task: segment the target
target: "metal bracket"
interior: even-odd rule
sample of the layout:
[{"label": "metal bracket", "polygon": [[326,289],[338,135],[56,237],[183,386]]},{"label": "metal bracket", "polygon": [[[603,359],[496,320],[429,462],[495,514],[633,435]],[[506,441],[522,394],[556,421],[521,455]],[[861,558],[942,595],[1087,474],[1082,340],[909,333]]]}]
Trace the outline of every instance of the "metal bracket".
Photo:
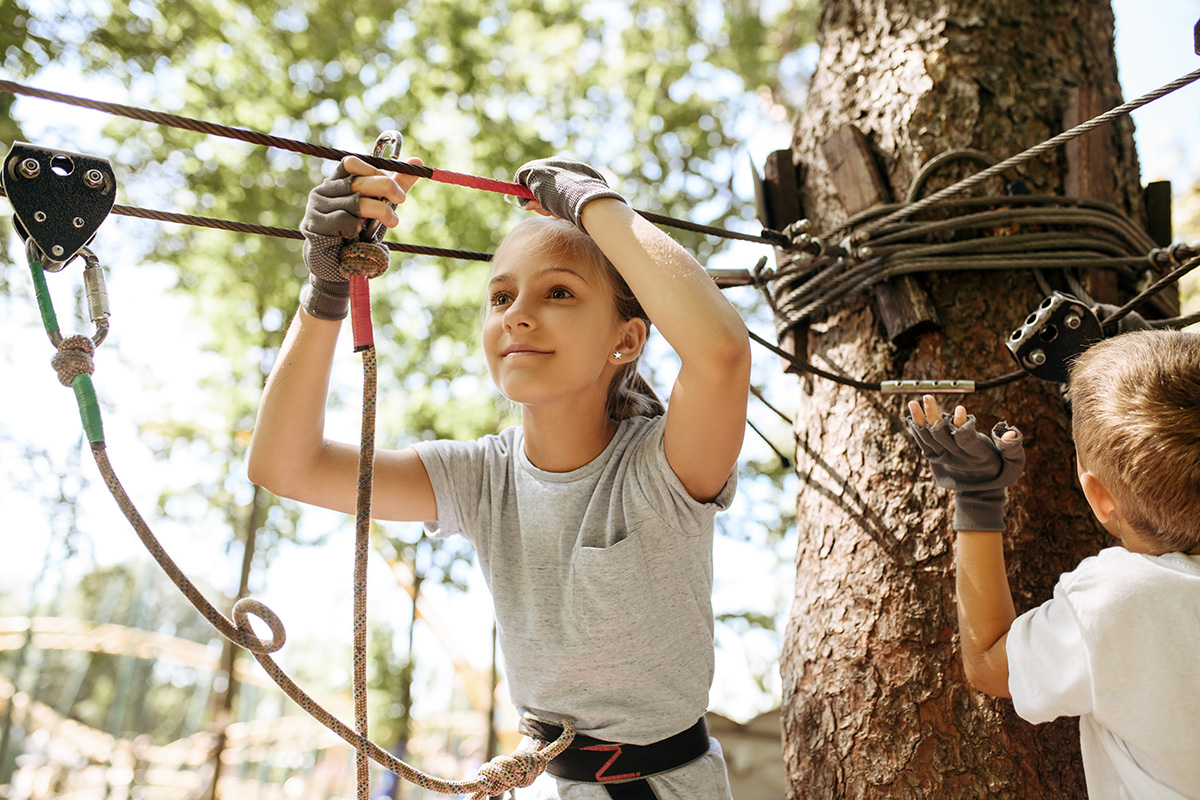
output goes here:
[{"label": "metal bracket", "polygon": [[1070,364],[1091,345],[1105,338],[1100,321],[1094,312],[1074,296],[1057,291],[1044,300],[1036,311],[1028,316],[1021,328],[1013,332],[1005,344],[1020,367],[1033,376],[1047,381],[1064,383],[1068,380]]},{"label": "metal bracket", "polygon": [[39,147],[17,141],[11,147],[0,170],[0,181],[14,210],[14,226],[23,239],[33,243],[43,255],[42,262],[47,271],[58,272],[88,244],[113,207],[116,183],[110,163],[102,158]]}]

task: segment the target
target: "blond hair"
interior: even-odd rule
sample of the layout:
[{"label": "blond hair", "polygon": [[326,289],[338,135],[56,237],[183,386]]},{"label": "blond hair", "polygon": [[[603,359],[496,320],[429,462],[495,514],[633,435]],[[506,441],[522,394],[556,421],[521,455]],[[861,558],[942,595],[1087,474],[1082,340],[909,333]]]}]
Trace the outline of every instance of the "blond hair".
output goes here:
[{"label": "blond hair", "polygon": [[1101,481],[1115,498],[1125,516],[1138,533],[1174,551],[1187,552],[1200,548],[1200,335],[1168,330],[1128,332],[1101,342],[1086,350],[1071,367],[1068,395],[1073,413],[1072,432],[1081,464]]},{"label": "blond hair", "polygon": [[[535,252],[549,252],[567,261],[591,266],[612,293],[615,310],[621,320],[642,319],[648,332],[651,324],[648,316],[622,276],[589,235],[570,223],[554,218],[535,216],[522,221],[507,235],[493,257],[499,257],[509,243],[522,238],[524,247],[533,248]],[[637,369],[640,352],[617,370],[608,388],[606,409],[607,415],[617,421],[637,416],[657,417],[665,412],[665,406]]]}]

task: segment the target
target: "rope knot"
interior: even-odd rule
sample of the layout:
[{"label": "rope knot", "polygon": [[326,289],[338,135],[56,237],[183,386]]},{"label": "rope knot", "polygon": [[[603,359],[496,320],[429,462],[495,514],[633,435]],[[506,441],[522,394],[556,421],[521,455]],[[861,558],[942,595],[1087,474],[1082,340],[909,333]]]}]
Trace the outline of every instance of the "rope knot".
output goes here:
[{"label": "rope knot", "polygon": [[525,788],[531,785],[544,771],[550,758],[542,751],[519,750],[510,755],[498,756],[480,767],[476,783],[483,789],[472,796],[472,800],[483,800],[487,797],[499,795],[512,788]]},{"label": "rope knot", "polygon": [[73,379],[82,374],[92,374],[94,370],[93,356],[94,346],[90,338],[78,335],[63,338],[57,352],[51,361],[51,366],[57,371],[59,381],[65,386],[71,386]]},{"label": "rope knot", "polygon": [[344,245],[340,252],[340,265],[342,273],[347,277],[354,275],[361,275],[368,279],[375,278],[386,272],[389,266],[389,250],[381,244],[357,241],[352,241]]}]

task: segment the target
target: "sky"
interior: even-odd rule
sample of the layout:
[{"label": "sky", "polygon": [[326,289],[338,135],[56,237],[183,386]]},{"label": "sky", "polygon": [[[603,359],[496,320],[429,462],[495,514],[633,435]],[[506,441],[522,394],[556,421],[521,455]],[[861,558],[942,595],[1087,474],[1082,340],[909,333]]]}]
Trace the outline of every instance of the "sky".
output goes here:
[{"label": "sky", "polygon": [[[205,576],[228,591],[237,575],[221,543],[224,531],[207,531],[202,521],[176,521],[154,514],[159,491],[189,482],[186,452],[159,464],[138,439],[138,422],[167,415],[202,419],[207,412],[187,389],[214,369],[202,356],[203,333],[171,291],[171,275],[138,265],[107,265],[114,313],[112,335],[97,357],[96,385],[106,406],[106,437],[110,454],[134,499],[186,573]],[[68,470],[67,490],[80,492],[87,517],[80,522],[86,547],[103,564],[144,556],[141,547],[105,491],[86,452],[79,460],[79,424],[72,393],[58,384],[47,364],[53,349],[35,325],[36,310],[13,307],[0,321],[0,367],[5,377],[0,399],[0,429],[14,440],[0,445],[0,458],[26,460],[29,485],[0,485],[0,536],[10,546],[0,564],[0,596],[10,607],[25,608],[34,592],[44,601],[65,577],[52,573],[39,582],[46,556],[60,554],[62,521],[47,520],[37,500],[56,471]],[[310,532],[332,532],[327,548],[287,548],[257,580],[254,595],[280,614],[292,640],[308,638],[344,643],[350,639],[353,524],[340,515],[313,509],[305,512],[304,524]],[[1200,66],[1192,45],[1192,26],[1200,15],[1198,0],[1116,0],[1118,64],[1125,98],[1132,99]],[[1200,180],[1200,157],[1188,137],[1196,128],[1200,88],[1191,85],[1133,114],[1144,180],[1172,179],[1178,208],[1187,206],[1186,189]],[[774,556],[718,537],[716,610],[741,610],[753,596],[766,614],[785,614],[791,602],[790,568],[777,569]],[[719,657],[712,708],[741,721],[768,707],[780,691],[776,673],[767,697],[745,681],[748,663],[770,672],[777,642],[766,638],[742,642],[726,639]],[[442,632],[479,667],[485,667],[490,649],[490,612],[483,583],[474,569],[472,591],[461,597],[429,588],[442,618],[451,621]],[[63,114],[62,106],[20,99],[15,113],[30,120],[30,139],[39,128],[86,142],[86,131],[73,132],[72,125],[86,125],[89,112]],[[383,564],[376,559],[369,575],[371,613],[408,619],[408,603]],[[421,627],[416,644],[435,666],[425,674],[428,708],[444,700],[451,687],[444,648],[430,630]],[[766,129],[748,145],[751,159],[760,167],[769,151],[788,146],[787,125]],[[94,248],[99,254],[121,250],[120,236],[137,235],[139,223],[103,227]],[[746,267],[769,249],[742,244],[712,266]],[[330,418],[335,434],[353,442],[357,436],[357,411]],[[66,329],[71,329],[66,299],[73,277],[50,279]],[[52,464],[25,457],[21,441],[53,453]],[[160,395],[137,387],[174,386],[170,408],[161,407]],[[358,378],[357,362],[346,356],[337,367],[352,381]],[[763,445],[751,436],[746,447],[755,458],[768,458]],[[753,192],[747,173],[734,186],[746,198]],[[83,94],[77,83],[56,87],[46,79],[37,85]],[[324,592],[311,591],[314,576],[328,576]],[[0,224],[9,224],[7,203],[0,203]],[[1176,228],[1176,238],[1195,238]],[[288,669],[287,647],[279,660]],[[96,95],[120,101],[108,91]]]}]

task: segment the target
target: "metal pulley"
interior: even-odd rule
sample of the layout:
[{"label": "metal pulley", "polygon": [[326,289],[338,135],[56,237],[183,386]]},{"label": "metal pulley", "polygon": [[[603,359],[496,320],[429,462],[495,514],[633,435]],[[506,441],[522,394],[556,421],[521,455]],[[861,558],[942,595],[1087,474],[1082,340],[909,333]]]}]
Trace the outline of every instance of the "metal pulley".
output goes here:
[{"label": "metal pulley", "polygon": [[39,147],[22,142],[12,144],[0,172],[0,182],[14,210],[14,226],[29,247],[34,245],[41,254],[40,260],[47,271],[58,272],[89,243],[114,205],[116,183],[114,173],[108,161],[98,157]]},{"label": "metal pulley", "polygon": [[1094,311],[1072,295],[1056,291],[1041,303],[1038,309],[1027,317],[1023,325],[1012,333],[1006,342],[1008,349],[1021,368],[1030,374],[1043,380],[1062,383],[1067,382],[1071,363],[1090,346],[1105,337],[1100,322]]}]

